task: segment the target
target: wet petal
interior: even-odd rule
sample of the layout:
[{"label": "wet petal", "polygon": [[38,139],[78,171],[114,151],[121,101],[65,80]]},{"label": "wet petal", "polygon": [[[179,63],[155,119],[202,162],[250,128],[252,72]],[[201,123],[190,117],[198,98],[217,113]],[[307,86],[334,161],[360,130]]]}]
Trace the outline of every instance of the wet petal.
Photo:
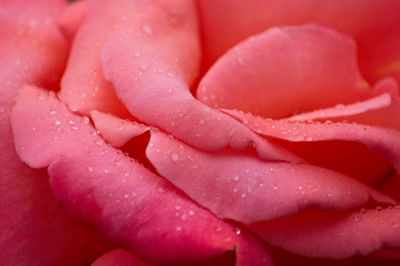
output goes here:
[{"label": "wet petal", "polygon": [[238,119],[246,121],[246,125],[252,130],[262,135],[287,140],[293,142],[337,140],[355,141],[365,145],[385,158],[392,163],[395,168],[400,172],[400,133],[396,130],[358,124],[340,123],[322,123],[316,122],[304,123],[266,119],[231,110],[225,110],[225,112]]},{"label": "wet petal", "polygon": [[141,266],[150,265],[138,259],[128,252],[122,249],[114,249],[104,254],[95,260],[91,265],[92,266],[107,266],[111,265],[120,266]]},{"label": "wet petal", "polygon": [[270,27],[288,25],[300,25],[306,23],[320,23],[337,29],[354,37],[359,46],[359,56],[362,72],[369,82],[374,82],[387,75],[394,75],[399,82],[399,66],[400,50],[398,44],[400,39],[399,20],[400,3],[396,0],[374,0],[366,2],[362,0],[349,1],[343,0],[329,0],[325,1],[311,0],[294,1],[288,0],[278,0],[264,1],[252,0],[244,2],[239,0],[230,1],[222,0],[210,1],[200,0],[199,5],[201,17],[205,63],[207,68],[227,50],[240,41],[250,36],[264,31]]},{"label": "wet petal", "polygon": [[100,54],[101,46],[115,23],[123,19],[125,14],[129,14],[143,5],[150,1],[142,0],[133,1],[123,0],[110,2],[110,1],[103,0],[101,1],[89,1],[87,11],[84,19],[74,39],[66,70],[63,76],[61,84],[61,90],[59,94],[60,99],[68,105],[71,110],[87,115],[92,110],[96,110],[104,112],[109,112],[122,117],[130,117],[129,113],[118,99],[109,83],[104,78],[101,67],[100,60]]},{"label": "wet petal", "polygon": [[45,171],[32,169],[22,162],[16,154],[9,119],[11,108],[18,90],[27,82],[45,85],[53,89],[57,89],[67,54],[67,45],[56,25],[56,19],[67,2],[51,0],[31,1],[17,0],[19,1],[2,1],[0,16],[0,81],[1,85],[0,94],[0,163],[1,167],[0,176],[0,226],[2,230],[0,238],[0,247],[2,251],[0,257],[0,265],[29,265],[33,262],[38,265],[74,265],[87,264],[104,251],[106,245],[95,233],[88,229],[71,223],[65,212],[56,201],[49,186],[48,177]]},{"label": "wet petal", "polygon": [[[262,140],[250,132],[244,127],[229,117],[200,103],[193,98],[188,88],[189,84],[193,81],[197,64],[195,59],[199,57],[197,28],[194,14],[195,10],[191,2],[171,1],[165,1],[164,6],[149,6],[141,16],[134,16],[128,17],[126,22],[117,24],[103,47],[102,60],[105,76],[114,86],[118,95],[133,115],[148,124],[157,126],[171,133],[190,144],[207,150],[217,150],[229,145],[236,149],[243,149],[255,142],[260,155],[266,158],[276,160],[300,160],[279,147]],[[138,52],[140,56],[134,56]]]},{"label": "wet petal", "polygon": [[140,124],[120,119],[110,114],[107,114],[96,111],[92,111],[90,114],[93,120],[95,126],[99,131],[102,137],[109,143],[115,147],[120,147],[127,143],[130,139],[140,135],[149,130],[150,130],[150,127],[143,124]]},{"label": "wet petal", "polygon": [[374,200],[389,202],[393,201],[362,184],[342,174],[306,164],[299,164],[295,165],[287,163],[266,162],[252,156],[230,152],[209,153],[198,150],[167,136],[163,133],[152,130],[150,142],[146,154],[159,173],[182,190],[194,200],[220,217],[232,219],[247,224],[255,222],[293,214],[305,209],[313,207],[325,210],[339,210],[348,209],[366,203],[371,196]]},{"label": "wet petal", "polygon": [[397,204],[396,207],[389,207],[385,208],[379,207],[375,209],[365,209],[353,210],[342,212],[320,212],[311,210],[294,216],[285,217],[268,222],[252,225],[250,228],[262,238],[273,245],[278,246],[286,250],[311,257],[346,258],[355,255],[366,255],[382,248],[394,248],[399,246],[400,242],[400,208]]},{"label": "wet petal", "polygon": [[59,19],[60,26],[63,32],[70,41],[72,41],[75,35],[83,21],[87,10],[90,4],[90,0],[81,0],[72,3],[64,9]]},{"label": "wet petal", "polygon": [[[244,260],[241,265],[246,265],[247,260],[257,263],[270,263],[263,247],[253,240],[247,240],[246,234],[238,235],[232,226],[214,216],[209,212],[194,203],[164,180],[104,142],[84,118],[71,114],[64,105],[60,104],[55,97],[33,87],[25,87],[21,92],[13,111],[12,120],[17,152],[25,162],[34,167],[44,167],[50,165],[48,170],[51,180],[51,186],[58,200],[72,217],[79,219],[100,231],[107,238],[117,242],[138,257],[154,263],[174,263],[215,257],[238,246],[237,257]],[[250,251],[254,256],[242,258]],[[33,131],[26,131],[33,126],[37,128]]]},{"label": "wet petal", "polygon": [[356,59],[356,50],[354,42],[347,36],[341,33],[325,27],[314,25],[304,25],[306,26],[274,28],[252,37],[237,45],[217,61],[201,81],[197,93],[197,98],[208,105],[220,108],[237,109],[272,118],[282,118],[297,112],[310,111],[319,108],[329,107],[338,103],[347,104],[364,99],[372,94],[360,75]]}]

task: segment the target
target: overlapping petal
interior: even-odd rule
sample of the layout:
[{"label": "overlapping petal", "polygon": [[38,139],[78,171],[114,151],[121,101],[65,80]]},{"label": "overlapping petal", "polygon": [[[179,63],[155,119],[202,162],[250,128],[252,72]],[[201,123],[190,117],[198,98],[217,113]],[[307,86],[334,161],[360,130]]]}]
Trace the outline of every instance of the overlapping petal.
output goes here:
[{"label": "overlapping petal", "polygon": [[369,1],[357,0],[353,1],[339,0],[330,0],[326,1],[310,0],[295,1],[287,0],[268,0],[264,1],[252,0],[244,2],[239,0],[235,1],[219,0],[215,1],[199,0],[199,4],[202,24],[203,43],[205,56],[205,66],[208,67],[226,51],[237,43],[252,35],[262,32],[271,27],[287,25],[299,25],[307,23],[320,23],[344,32],[354,37],[358,45],[360,51],[358,56],[362,72],[369,82],[374,82],[387,75],[394,75],[399,82],[399,62],[400,51],[398,44],[400,37],[399,28],[399,21],[400,3],[396,0],[373,0]]},{"label": "overlapping petal", "polygon": [[356,57],[356,48],[354,42],[347,36],[330,28],[314,25],[305,25],[303,26],[274,28],[248,39],[237,45],[218,60],[200,82],[197,97],[202,101],[213,107],[232,109],[237,109],[272,118],[280,118],[292,115],[297,112],[303,112],[336,105],[337,103],[346,104],[372,96],[372,91],[366,85],[359,72]]},{"label": "overlapping petal", "polygon": [[267,222],[252,225],[251,229],[265,240],[272,244],[283,248],[292,252],[312,257],[346,258],[355,255],[366,255],[382,248],[394,248],[399,246],[400,238],[400,208],[397,204],[395,207],[381,207],[379,206],[375,209],[367,209],[365,208],[340,212],[320,212],[313,210],[296,215],[282,218]]},{"label": "overlapping petal", "polygon": [[27,82],[38,84],[54,89],[58,89],[58,84],[65,62],[68,50],[68,45],[59,31],[56,22],[57,17],[65,6],[67,2],[50,0],[32,1],[17,0],[19,1],[1,1],[0,16],[0,81],[1,85],[0,94],[0,169],[0,225],[1,229],[0,238],[0,246],[2,251],[0,255],[0,265],[25,265],[34,263],[38,265],[58,265],[87,264],[106,249],[104,242],[98,236],[88,229],[71,223],[64,211],[55,200],[48,183],[48,177],[45,171],[33,169],[22,163],[15,152],[9,117],[16,93]]},{"label": "overlapping petal", "polygon": [[[164,180],[105,143],[88,124],[88,120],[70,113],[65,106],[59,103],[56,98],[36,88],[27,86],[22,90],[13,111],[12,121],[17,151],[23,160],[33,167],[49,167],[52,188],[57,198],[71,216],[83,221],[97,229],[105,236],[121,244],[134,254],[153,263],[173,263],[212,258],[237,247],[237,265],[260,264],[270,263],[264,248],[245,233],[238,235],[234,228],[194,203]],[[254,255],[247,257],[247,253]]]},{"label": "overlapping petal", "polygon": [[157,126],[171,133],[190,144],[207,150],[217,150],[229,145],[235,149],[243,149],[255,142],[260,156],[274,160],[300,161],[283,149],[259,138],[231,118],[202,104],[193,98],[188,88],[189,84],[194,81],[199,53],[197,28],[193,3],[186,1],[166,1],[164,5],[150,5],[143,14],[129,17],[115,26],[103,48],[102,59],[104,74],[114,87],[118,96],[133,115],[148,124]]}]

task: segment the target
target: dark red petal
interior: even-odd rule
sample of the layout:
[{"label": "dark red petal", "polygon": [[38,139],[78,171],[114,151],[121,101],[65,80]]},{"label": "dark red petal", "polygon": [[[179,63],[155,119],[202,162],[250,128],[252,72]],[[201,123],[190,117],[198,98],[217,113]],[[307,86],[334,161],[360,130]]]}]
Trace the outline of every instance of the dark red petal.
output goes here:
[{"label": "dark red petal", "polygon": [[150,265],[133,256],[132,254],[122,249],[114,249],[104,254],[95,260],[91,265],[92,266],[111,266],[109,265],[116,266],[141,266]]}]

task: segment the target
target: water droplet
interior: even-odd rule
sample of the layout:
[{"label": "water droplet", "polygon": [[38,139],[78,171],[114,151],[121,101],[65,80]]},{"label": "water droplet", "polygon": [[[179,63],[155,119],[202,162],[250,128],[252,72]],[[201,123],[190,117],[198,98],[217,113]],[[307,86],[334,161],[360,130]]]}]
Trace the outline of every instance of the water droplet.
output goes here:
[{"label": "water droplet", "polygon": [[91,172],[93,171],[93,167],[88,167],[88,171]]},{"label": "water droplet", "polygon": [[233,191],[234,192],[236,193],[238,190],[237,188],[234,188]]},{"label": "water droplet", "polygon": [[177,226],[176,229],[176,231],[181,231],[183,229],[179,226]]},{"label": "water droplet", "polygon": [[139,52],[135,52],[134,56],[137,57],[138,57],[142,54]]},{"label": "water droplet", "polygon": [[188,217],[186,214],[182,214],[181,217],[181,218],[183,221],[187,220],[187,216]]},{"label": "water droplet", "polygon": [[176,162],[177,161],[179,160],[179,154],[175,152],[172,152],[171,155],[171,159]]},{"label": "water droplet", "polygon": [[248,195],[246,193],[242,193],[241,196],[243,198],[244,198]]},{"label": "water droplet", "polygon": [[150,65],[146,63],[143,63],[139,65],[139,68],[144,71],[148,70],[150,66]]},{"label": "water droplet", "polygon": [[238,181],[240,177],[238,176],[240,175],[234,175],[233,178],[233,180]]},{"label": "water droplet", "polygon": [[274,191],[275,190],[278,190],[280,188],[277,186],[273,186]]},{"label": "water droplet", "polygon": [[180,210],[181,208],[181,206],[180,205],[176,205],[175,208],[176,210]]},{"label": "water droplet", "polygon": [[376,209],[376,211],[381,211],[383,208],[381,206],[377,206]]},{"label": "water droplet", "polygon": [[222,231],[222,227],[217,227],[216,230],[216,232],[218,232]]},{"label": "water droplet", "polygon": [[194,215],[194,211],[193,210],[189,210],[189,213],[188,211],[189,215],[193,216]]},{"label": "water droplet", "polygon": [[147,25],[143,25],[142,27],[142,31],[146,34],[148,35],[152,35],[152,29],[151,27]]},{"label": "water droplet", "polygon": [[130,196],[127,194],[125,194],[124,197],[126,199]]},{"label": "water droplet", "polygon": [[306,140],[308,141],[312,141],[314,139],[311,137],[307,137]]},{"label": "water droplet", "polygon": [[70,128],[72,128],[72,130],[78,130],[79,128],[75,126],[74,126]]},{"label": "water droplet", "polygon": [[239,228],[235,228],[234,230],[236,234],[236,235],[240,235],[241,231]]},{"label": "water droplet", "polygon": [[62,123],[60,121],[56,120],[55,123],[55,125],[60,125]]}]

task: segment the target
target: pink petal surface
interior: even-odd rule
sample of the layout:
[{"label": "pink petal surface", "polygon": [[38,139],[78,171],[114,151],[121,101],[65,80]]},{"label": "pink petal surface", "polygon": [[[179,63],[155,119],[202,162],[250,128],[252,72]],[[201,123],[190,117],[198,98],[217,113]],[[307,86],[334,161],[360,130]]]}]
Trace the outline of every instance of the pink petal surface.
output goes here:
[{"label": "pink petal surface", "polygon": [[90,4],[90,0],[81,0],[72,3],[67,6],[63,11],[59,18],[59,22],[61,29],[68,39],[72,41],[75,35],[83,21],[87,10]]},{"label": "pink petal surface", "polygon": [[364,101],[346,105],[340,104],[334,107],[317,110],[292,116],[286,119],[292,121],[303,121],[312,120],[325,119],[323,120],[339,117],[345,117],[360,114],[372,110],[381,109],[390,105],[392,100],[390,94],[384,92],[384,94],[368,99]]},{"label": "pink petal surface", "polygon": [[356,57],[356,48],[354,42],[347,36],[330,28],[314,25],[307,25],[303,26],[274,28],[248,39],[237,45],[218,60],[203,78],[199,85],[196,97],[210,106],[231,109],[237,109],[272,118],[282,118],[297,112],[310,111],[319,108],[332,106],[338,103],[347,104],[365,98],[371,94],[371,90],[367,87],[359,72]]},{"label": "pink petal surface", "polygon": [[174,263],[205,259],[217,256],[238,246],[238,265],[261,264],[270,263],[262,244],[254,245],[254,241],[245,234],[239,236],[232,226],[217,218],[207,211],[194,203],[164,180],[112,147],[106,144],[84,118],[71,114],[64,105],[60,104],[55,97],[36,88],[27,86],[20,93],[12,115],[13,130],[16,142],[16,150],[24,161],[33,167],[44,167],[50,165],[48,170],[51,180],[51,186],[58,200],[72,217],[79,219],[97,229],[106,237],[121,244],[138,257],[154,263]]},{"label": "pink petal surface", "polygon": [[138,259],[128,252],[122,249],[114,249],[104,254],[94,261],[91,265],[92,266],[111,266],[109,265],[118,266],[141,266],[150,265]]},{"label": "pink petal surface", "polygon": [[102,44],[115,23],[120,20],[125,16],[150,1],[144,0],[130,1],[126,0],[110,1],[102,0],[100,1],[90,1],[85,17],[74,39],[66,70],[63,76],[61,84],[60,98],[64,102],[73,110],[83,114],[88,115],[91,110],[96,110],[104,112],[109,112],[122,117],[130,117],[128,112],[116,96],[110,84],[104,79],[100,62],[100,52]]},{"label": "pink petal surface", "polygon": [[46,0],[36,1],[22,1],[2,1],[0,19],[0,78],[1,82],[0,97],[0,164],[1,168],[0,175],[0,247],[2,251],[0,255],[0,265],[7,265],[72,265],[87,264],[104,251],[105,247],[104,242],[91,231],[86,228],[72,224],[63,210],[56,201],[51,191],[48,181],[48,177],[45,171],[32,169],[22,163],[16,153],[9,118],[14,99],[18,89],[26,82],[30,82],[56,89],[64,66],[67,53],[67,45],[56,25],[56,18],[65,6],[65,1]]},{"label": "pink petal surface", "polygon": [[307,113],[292,116],[286,119],[294,121],[307,120],[325,121],[329,119],[330,121],[340,122],[343,120],[376,126],[394,128],[400,131],[400,119],[396,119],[400,116],[400,100],[399,89],[397,83],[394,79],[389,77],[379,81],[374,85],[373,94],[377,96],[355,104],[343,105],[340,104],[332,108],[328,108]]},{"label": "pink petal surface", "polygon": [[364,144],[372,150],[378,153],[391,162],[396,169],[400,172],[400,132],[395,130],[358,124],[340,123],[321,123],[315,122],[307,123],[301,122],[281,121],[252,116],[251,114],[229,110],[224,111],[242,121],[252,130],[262,135],[287,140],[293,142],[337,140],[355,141]]},{"label": "pink petal surface", "polygon": [[140,135],[149,130],[150,130],[150,127],[145,125],[120,119],[110,114],[107,114],[96,111],[92,111],[90,114],[95,126],[99,131],[102,137],[109,143],[115,147],[120,147],[127,143],[130,139]]},{"label": "pink petal surface", "polygon": [[294,25],[300,25],[306,23],[321,23],[337,29],[353,36],[357,42],[360,49],[359,57],[363,74],[371,83],[387,75],[395,75],[399,81],[399,62],[400,51],[398,44],[400,38],[399,21],[400,3],[396,0],[373,0],[369,1],[357,0],[353,1],[341,0],[330,0],[326,1],[310,0],[293,1],[289,0],[270,0],[266,1],[252,0],[244,2],[239,0],[218,0],[214,1],[198,0],[202,25],[202,31],[204,43],[205,65],[209,66],[227,50],[240,41],[250,36],[261,32],[273,26]]},{"label": "pink petal surface", "polygon": [[217,150],[229,145],[235,149],[244,149],[254,143],[262,157],[274,160],[288,160],[299,161],[299,159],[277,146],[262,140],[231,118],[202,104],[193,98],[187,86],[194,80],[199,55],[197,27],[195,19],[195,10],[190,1],[166,1],[162,4],[149,6],[141,16],[135,16],[127,17],[126,21],[117,24],[104,45],[102,55],[104,74],[114,87],[118,96],[124,103],[133,115],[146,123],[160,127],[194,146],[209,150]]},{"label": "pink petal surface", "polygon": [[320,212],[311,210],[297,215],[282,218],[267,222],[252,225],[251,230],[256,233],[263,239],[273,245],[281,247],[292,252],[313,257],[345,258],[355,255],[366,255],[382,248],[391,248],[398,247],[400,243],[400,207],[397,205],[394,207],[367,209],[352,210],[343,212]]},{"label": "pink petal surface", "polygon": [[255,157],[243,154],[228,152],[211,153],[198,150],[189,146],[153,129],[146,154],[159,173],[182,190],[194,200],[214,213],[221,217],[235,220],[247,224],[293,214],[305,209],[312,207],[324,210],[342,210],[365,204],[371,197],[375,200],[394,203],[390,199],[362,184],[342,174],[306,164],[298,164],[266,162]]}]

